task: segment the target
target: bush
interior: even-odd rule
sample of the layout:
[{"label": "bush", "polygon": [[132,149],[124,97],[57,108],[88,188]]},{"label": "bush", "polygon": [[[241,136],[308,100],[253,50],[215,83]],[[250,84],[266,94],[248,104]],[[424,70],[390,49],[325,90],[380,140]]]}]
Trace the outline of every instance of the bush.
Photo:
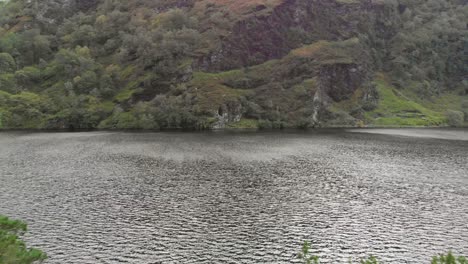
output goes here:
[{"label": "bush", "polygon": [[453,252],[450,252],[446,255],[441,255],[433,258],[431,264],[468,264],[468,259],[462,256],[458,257],[456,257],[451,253]]},{"label": "bush", "polygon": [[[307,241],[303,244],[301,252],[298,254],[298,258],[303,261],[304,264],[319,264],[319,258],[318,256],[311,253],[311,249],[312,249],[310,242]],[[372,256],[367,259],[364,259],[359,262],[362,264],[379,264],[378,259],[373,256]],[[442,263],[440,264],[444,264],[446,263]],[[462,263],[460,264],[464,264],[466,263]],[[437,264],[439,263],[434,263]],[[456,264],[458,263],[453,263]],[[351,264],[351,260],[350,263]]]},{"label": "bush", "polygon": [[302,118],[300,119],[296,122],[295,127],[299,129],[306,129],[313,126],[312,121],[308,118]]},{"label": "bush", "polygon": [[6,53],[0,53],[0,74],[7,73],[13,73],[16,69],[16,64],[14,59],[10,54]]},{"label": "bush", "polygon": [[305,264],[318,264],[319,262],[319,257],[310,253],[311,249],[311,245],[310,242],[307,241],[303,244],[301,252],[298,255],[299,259],[301,259],[304,263]]},{"label": "bush", "polygon": [[27,225],[23,222],[10,219],[4,216],[0,216],[0,263],[11,264],[27,264],[41,262],[47,258],[47,255],[39,250],[35,249],[28,249],[23,241],[20,240],[18,236],[24,234],[27,230]]},{"label": "bush", "polygon": [[455,127],[459,127],[463,125],[464,119],[464,113],[459,111],[449,110],[446,112],[447,124],[450,126]]},{"label": "bush", "polygon": [[1,74],[0,72],[0,90],[5,91],[11,93],[16,93],[17,91],[16,83],[14,74]]},{"label": "bush", "polygon": [[277,129],[284,129],[286,126],[285,122],[277,120],[278,121],[274,121],[270,124],[272,124],[272,128]]},{"label": "bush", "polygon": [[272,123],[268,120],[259,120],[258,124],[258,128],[261,129],[271,129],[273,127]]},{"label": "bush", "polygon": [[468,121],[468,100],[464,100],[463,102],[462,100],[462,112],[464,113],[464,117],[465,121]]},{"label": "bush", "polygon": [[15,72],[15,78],[19,87],[27,90],[31,90],[31,88],[39,83],[41,79],[41,72],[39,68],[31,66],[29,66]]},{"label": "bush", "polygon": [[[305,241],[299,254],[298,253],[298,258],[305,264],[319,264],[320,262],[319,257],[311,252],[312,248],[310,242]],[[440,255],[433,258],[431,264],[468,264],[468,259],[462,256],[456,257],[450,251],[447,255]],[[369,258],[360,260],[360,264],[378,264],[380,263],[376,257],[370,256]],[[348,263],[352,264],[351,259]]]}]

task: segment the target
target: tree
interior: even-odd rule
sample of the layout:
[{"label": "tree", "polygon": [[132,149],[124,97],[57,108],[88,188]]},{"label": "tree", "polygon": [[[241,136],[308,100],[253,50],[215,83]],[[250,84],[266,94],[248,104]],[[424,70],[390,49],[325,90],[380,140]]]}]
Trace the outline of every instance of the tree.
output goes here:
[{"label": "tree", "polygon": [[42,59],[47,59],[50,55],[51,52],[50,43],[48,36],[41,35],[40,30],[36,29],[33,29],[22,32],[20,35],[20,41],[17,49],[21,55],[20,55],[22,66],[30,65],[38,63]]},{"label": "tree", "polygon": [[81,76],[77,76],[73,79],[74,83],[74,87],[75,87],[77,92],[82,93],[88,93],[94,89],[94,88],[98,88],[99,84],[98,82],[98,78],[95,72],[91,71],[85,71],[87,72],[83,72]]},{"label": "tree", "polygon": [[17,92],[17,88],[14,74],[0,74],[0,90],[5,91],[11,93],[15,93]]},{"label": "tree", "polygon": [[8,53],[0,53],[0,74],[9,73],[13,73],[16,69],[16,63],[13,57]]},{"label": "tree", "polygon": [[15,72],[15,77],[17,84],[21,90],[32,90],[33,87],[37,86],[38,83],[40,83],[41,77],[41,70],[33,66],[29,66]]}]

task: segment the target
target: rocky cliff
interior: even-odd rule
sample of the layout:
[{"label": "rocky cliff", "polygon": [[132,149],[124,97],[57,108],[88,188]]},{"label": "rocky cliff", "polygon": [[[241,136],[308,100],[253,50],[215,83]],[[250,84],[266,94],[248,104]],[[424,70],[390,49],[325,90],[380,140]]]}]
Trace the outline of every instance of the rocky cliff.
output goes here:
[{"label": "rocky cliff", "polygon": [[384,6],[381,2],[371,1],[334,1],[312,0],[284,0],[267,13],[257,17],[256,12],[266,9],[265,5],[260,4],[252,9],[251,14],[246,18],[234,24],[229,35],[223,41],[221,47],[202,59],[201,67],[213,71],[226,70],[259,64],[269,60],[283,57],[293,49],[298,48],[305,44],[310,44],[320,40],[336,41],[345,40],[365,34],[371,35],[374,39],[389,40],[396,32],[396,25],[392,23],[385,23],[381,21],[393,21],[398,19],[398,14],[395,14],[396,10]]},{"label": "rocky cliff", "polygon": [[450,123],[447,110],[463,115],[468,107],[467,98],[466,63],[462,58],[467,36],[466,24],[463,19],[468,13],[467,6],[463,1],[353,0],[168,0],[155,1],[133,0],[124,2],[91,0],[83,1],[65,0],[43,1],[13,0],[0,5],[0,123],[3,128],[143,128],[148,129],[171,128],[288,127],[386,125],[442,125]]}]

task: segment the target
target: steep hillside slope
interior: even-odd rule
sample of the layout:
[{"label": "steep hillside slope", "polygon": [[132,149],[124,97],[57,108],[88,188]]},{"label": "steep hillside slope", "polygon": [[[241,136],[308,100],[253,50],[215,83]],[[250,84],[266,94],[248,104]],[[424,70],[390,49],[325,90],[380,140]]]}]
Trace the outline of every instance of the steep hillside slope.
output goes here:
[{"label": "steep hillside slope", "polygon": [[468,117],[468,65],[466,55],[468,47],[468,32],[467,28],[468,6],[461,0],[162,0],[89,0],[85,1],[67,0],[40,1],[36,0],[11,0],[0,4],[0,128],[88,129],[92,128],[115,129],[139,128],[146,129],[174,128],[275,127],[355,126],[374,125],[385,126],[462,125]]}]

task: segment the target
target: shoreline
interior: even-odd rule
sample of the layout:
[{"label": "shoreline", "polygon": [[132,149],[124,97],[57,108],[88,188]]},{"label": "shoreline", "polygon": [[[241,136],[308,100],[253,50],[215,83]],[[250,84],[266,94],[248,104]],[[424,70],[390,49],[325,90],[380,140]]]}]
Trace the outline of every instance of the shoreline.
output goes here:
[{"label": "shoreline", "polygon": [[15,128],[11,129],[7,128],[0,128],[0,133],[5,132],[20,132],[43,133],[69,133],[92,132],[141,132],[145,133],[168,132],[212,132],[235,131],[263,132],[280,131],[322,131],[331,130],[329,131],[338,130],[376,130],[381,129],[396,130],[405,129],[412,130],[416,129],[427,130],[439,129],[444,130],[464,130],[468,129],[468,126],[455,127],[447,126],[368,126],[364,127],[346,126],[335,126],[331,127],[298,128],[291,127],[283,128],[270,128],[266,129],[258,128],[240,128],[242,127],[230,128],[204,129],[184,129],[180,128],[160,129],[156,130],[150,129],[46,129],[24,128]]}]

